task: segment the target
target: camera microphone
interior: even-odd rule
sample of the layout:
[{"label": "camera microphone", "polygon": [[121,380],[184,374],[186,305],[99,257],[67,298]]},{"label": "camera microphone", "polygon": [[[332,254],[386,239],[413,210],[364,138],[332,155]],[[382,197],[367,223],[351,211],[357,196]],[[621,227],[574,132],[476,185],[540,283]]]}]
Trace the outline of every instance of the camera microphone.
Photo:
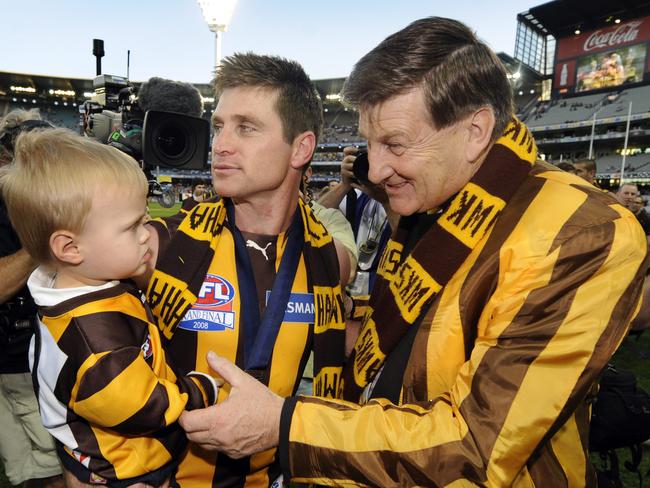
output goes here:
[{"label": "camera microphone", "polygon": [[201,95],[197,88],[190,84],[157,77],[153,77],[141,85],[138,94],[138,104],[144,113],[151,110],[156,111],[173,112],[195,117],[200,117],[203,112],[203,104]]}]

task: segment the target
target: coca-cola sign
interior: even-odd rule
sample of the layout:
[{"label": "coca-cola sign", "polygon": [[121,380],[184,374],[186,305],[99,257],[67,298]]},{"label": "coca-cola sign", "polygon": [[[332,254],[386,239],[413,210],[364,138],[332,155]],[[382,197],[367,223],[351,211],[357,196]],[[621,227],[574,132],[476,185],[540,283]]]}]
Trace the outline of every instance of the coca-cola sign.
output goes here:
[{"label": "coca-cola sign", "polygon": [[642,43],[650,41],[650,17],[642,17],[634,19],[630,19],[624,23],[617,25],[612,25],[595,30],[587,31],[577,35],[571,35],[557,40],[556,62],[575,58],[590,54],[618,49],[619,47]]},{"label": "coca-cola sign", "polygon": [[601,30],[594,31],[586,40],[583,46],[583,51],[588,51],[625,44],[635,41],[637,39],[639,32],[639,28],[643,21],[636,20],[619,26],[612,30],[607,31]]}]

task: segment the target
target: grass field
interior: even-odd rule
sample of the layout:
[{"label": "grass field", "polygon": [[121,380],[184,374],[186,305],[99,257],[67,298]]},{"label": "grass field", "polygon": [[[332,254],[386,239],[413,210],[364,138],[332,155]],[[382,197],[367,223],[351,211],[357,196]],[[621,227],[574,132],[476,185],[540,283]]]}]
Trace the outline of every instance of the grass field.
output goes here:
[{"label": "grass field", "polygon": [[149,212],[152,218],[163,217],[173,215],[179,211],[181,204],[179,203],[175,204],[172,208],[164,208],[158,203],[150,199],[149,204]]},{"label": "grass field", "polygon": [[[640,386],[650,393],[650,347],[650,331],[646,331],[639,339],[631,338],[626,339],[612,361],[619,368],[635,372]],[[636,474],[627,472],[623,466],[624,462],[630,458],[628,450],[618,450],[623,487],[635,487],[640,485]],[[180,203],[169,209],[162,208],[157,202],[150,202],[149,206],[151,217],[157,217],[173,215],[179,211]],[[641,466],[641,471],[646,477],[650,469],[650,449],[646,448]],[[0,488],[7,488],[11,486],[5,476],[0,462]],[[592,459],[596,465],[599,458],[594,455]]]}]

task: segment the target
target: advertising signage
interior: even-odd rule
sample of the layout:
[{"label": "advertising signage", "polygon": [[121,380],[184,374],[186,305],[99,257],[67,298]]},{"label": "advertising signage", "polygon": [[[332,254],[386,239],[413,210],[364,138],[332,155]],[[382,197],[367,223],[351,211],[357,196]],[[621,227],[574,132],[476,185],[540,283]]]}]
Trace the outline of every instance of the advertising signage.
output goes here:
[{"label": "advertising signage", "polygon": [[595,53],[615,50],[621,47],[650,41],[650,17],[644,17],[623,23],[615,24],[610,27],[588,32],[562,39],[557,40],[556,62],[576,58]]},{"label": "advertising signage", "polygon": [[619,50],[585,56],[577,60],[576,92],[581,92],[596,89],[618,86],[627,83],[637,83],[643,81],[644,68],[646,56],[646,44],[639,44],[634,46],[622,47]]},{"label": "advertising signage", "polygon": [[641,82],[647,69],[647,43],[650,39],[650,17],[644,17],[623,23],[584,33],[557,41],[554,88],[562,92],[583,92]]}]

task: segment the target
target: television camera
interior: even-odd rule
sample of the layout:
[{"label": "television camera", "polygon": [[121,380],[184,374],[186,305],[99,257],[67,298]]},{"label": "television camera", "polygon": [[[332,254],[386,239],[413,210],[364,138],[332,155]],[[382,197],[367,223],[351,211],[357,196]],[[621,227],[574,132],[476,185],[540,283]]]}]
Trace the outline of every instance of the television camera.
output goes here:
[{"label": "television camera", "polygon": [[170,191],[165,191],[150,171],[155,168],[188,169],[206,169],[209,149],[210,123],[199,116],[202,110],[202,102],[198,90],[190,85],[160,78],[152,78],[138,89],[124,77],[102,74],[93,79],[94,96],[79,108],[83,115],[84,131],[87,135],[121,150],[139,161],[149,181],[149,194],[166,207],[174,206],[174,198]]}]

